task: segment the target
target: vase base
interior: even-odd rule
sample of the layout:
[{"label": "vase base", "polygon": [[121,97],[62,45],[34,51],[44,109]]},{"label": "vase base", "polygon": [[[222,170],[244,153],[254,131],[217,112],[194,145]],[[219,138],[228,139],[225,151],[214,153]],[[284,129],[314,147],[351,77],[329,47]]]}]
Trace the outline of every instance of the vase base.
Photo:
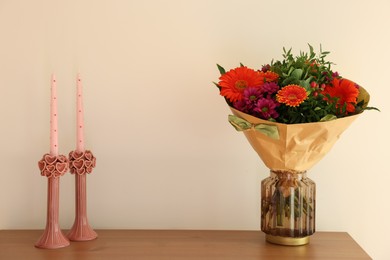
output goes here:
[{"label": "vase base", "polygon": [[266,241],[270,243],[275,244],[289,246],[300,246],[308,244],[310,240],[310,238],[309,236],[303,237],[295,237],[297,238],[291,237],[287,237],[277,236],[266,234]]}]

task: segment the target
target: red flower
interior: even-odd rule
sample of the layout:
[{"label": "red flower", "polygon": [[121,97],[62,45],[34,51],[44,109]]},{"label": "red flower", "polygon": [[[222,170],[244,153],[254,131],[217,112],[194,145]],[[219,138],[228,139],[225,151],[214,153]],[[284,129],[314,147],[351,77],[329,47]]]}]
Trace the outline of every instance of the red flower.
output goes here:
[{"label": "red flower", "polygon": [[288,106],[294,107],[298,106],[307,98],[307,94],[306,89],[298,85],[289,85],[282,88],[282,89],[277,92],[276,98],[279,103],[283,103],[287,105]]},{"label": "red flower", "polygon": [[268,70],[269,71],[263,72],[264,71],[259,71],[260,76],[264,77],[263,78],[263,82],[265,83],[266,82],[276,82],[278,80],[279,76],[277,73],[273,72]]},{"label": "red flower", "polygon": [[260,76],[259,73],[252,69],[243,66],[231,70],[222,75],[219,79],[220,80],[218,84],[221,87],[220,94],[228,99],[229,101],[234,102],[242,99],[244,90],[249,87],[255,87],[260,88],[264,82],[263,77]]},{"label": "red flower", "polygon": [[339,78],[334,78],[331,84],[333,85],[328,85],[324,87],[323,94],[325,95],[329,94],[332,97],[338,98],[336,106],[336,108],[341,109],[345,104],[346,106],[346,112],[351,113],[355,112],[355,106],[357,102],[357,98],[359,94],[359,91],[357,85],[353,82],[347,79]]}]

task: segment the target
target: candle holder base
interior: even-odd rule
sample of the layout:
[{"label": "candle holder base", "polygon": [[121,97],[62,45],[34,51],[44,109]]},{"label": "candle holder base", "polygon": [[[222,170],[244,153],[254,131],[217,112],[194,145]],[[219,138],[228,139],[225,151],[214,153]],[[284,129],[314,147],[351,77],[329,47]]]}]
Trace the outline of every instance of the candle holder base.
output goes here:
[{"label": "candle holder base", "polygon": [[88,241],[96,239],[98,236],[96,232],[90,227],[88,223],[84,224],[79,223],[75,223],[70,231],[67,235],[68,239],[71,241]]},{"label": "candle holder base", "polygon": [[69,241],[62,232],[61,230],[54,231],[53,228],[46,229],[44,233],[39,240],[35,243],[35,247],[43,249],[54,249],[66,247],[70,245]]}]

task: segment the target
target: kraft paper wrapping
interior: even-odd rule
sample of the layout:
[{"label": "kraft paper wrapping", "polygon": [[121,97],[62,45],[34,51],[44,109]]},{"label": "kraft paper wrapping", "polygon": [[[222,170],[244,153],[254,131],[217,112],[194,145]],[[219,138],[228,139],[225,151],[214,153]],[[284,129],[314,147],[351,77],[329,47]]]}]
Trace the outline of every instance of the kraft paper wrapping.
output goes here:
[{"label": "kraft paper wrapping", "polygon": [[307,123],[297,124],[289,124],[277,123],[264,120],[258,118],[239,111],[230,107],[234,115],[243,119],[249,122],[253,125],[262,124],[276,126],[279,133],[279,139],[275,139],[268,136],[263,133],[256,131],[254,127],[243,131],[246,137],[253,148],[258,154],[264,163],[268,168],[273,170],[302,172],[309,169],[326,155],[325,154],[329,151],[340,136],[359,115],[359,114],[324,122]]}]

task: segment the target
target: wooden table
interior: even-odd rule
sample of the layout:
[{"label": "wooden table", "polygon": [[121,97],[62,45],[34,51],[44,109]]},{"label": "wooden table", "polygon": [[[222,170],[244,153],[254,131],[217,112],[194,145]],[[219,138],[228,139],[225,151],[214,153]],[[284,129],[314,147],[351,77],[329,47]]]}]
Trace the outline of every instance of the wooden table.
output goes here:
[{"label": "wooden table", "polygon": [[317,232],[311,237],[310,244],[296,247],[275,245],[265,242],[264,234],[259,231],[211,231],[189,230],[97,230],[99,236],[96,240],[85,242],[71,242],[70,246],[59,249],[35,249],[34,244],[42,234],[42,230],[0,230],[0,260],[6,260],[10,259],[15,260],[23,259],[30,260],[40,259],[51,260],[90,260],[143,259],[147,260],[204,259],[221,259],[225,260],[232,259],[244,260],[249,259],[265,259],[269,260],[278,259],[308,259],[312,260],[319,259],[336,260],[341,259],[345,260],[350,259],[372,259],[362,249],[346,232]]}]

